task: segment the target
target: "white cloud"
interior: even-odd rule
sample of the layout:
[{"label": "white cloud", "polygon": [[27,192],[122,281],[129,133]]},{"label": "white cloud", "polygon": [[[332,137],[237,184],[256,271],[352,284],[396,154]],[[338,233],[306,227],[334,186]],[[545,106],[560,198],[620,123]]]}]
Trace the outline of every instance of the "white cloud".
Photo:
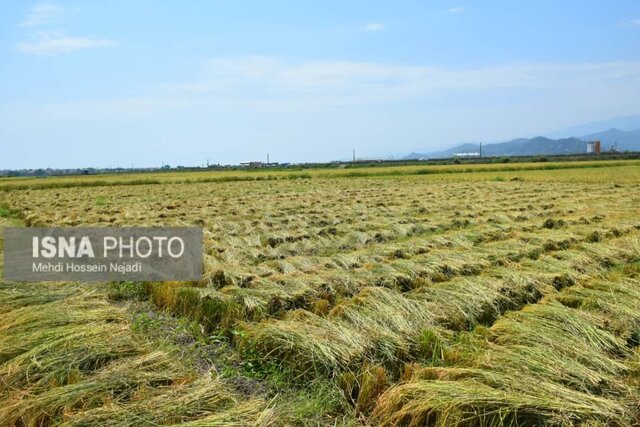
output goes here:
[{"label": "white cloud", "polygon": [[[44,55],[49,56],[68,53],[83,49],[114,46],[116,43],[112,40],[82,36],[71,36],[66,34],[62,31],[48,31],[43,31],[31,32],[31,40],[20,42],[15,45],[16,50],[23,54],[32,55]],[[32,28],[45,26],[49,24],[55,23],[62,10],[59,6],[51,3],[41,3],[32,7],[29,11],[25,20],[20,23],[20,27]]]},{"label": "white cloud", "polygon": [[456,14],[465,12],[466,9],[463,7],[455,7],[445,10],[446,13]]},{"label": "white cloud", "polygon": [[194,99],[224,99],[253,104],[327,106],[398,102],[413,100],[432,101],[445,99],[451,102],[480,102],[484,99],[510,99],[511,93],[539,98],[564,93],[571,97],[575,93],[589,93],[594,87],[615,88],[621,86],[640,89],[640,62],[613,62],[564,64],[542,63],[509,63],[477,68],[449,68],[421,65],[399,65],[380,63],[337,61],[315,61],[292,63],[270,57],[248,56],[244,57],[214,59],[208,62],[200,78],[185,83],[168,86],[172,91]]},{"label": "white cloud", "polygon": [[380,31],[384,29],[384,25],[380,23],[371,23],[364,26],[364,29],[367,31]]},{"label": "white cloud", "polygon": [[[352,111],[379,111],[381,105],[385,111],[401,106],[400,110],[418,116],[426,111],[431,115],[455,118],[458,111],[467,120],[476,121],[480,114],[496,113],[492,120],[499,120],[500,114],[508,113],[514,127],[533,119],[531,131],[544,126],[549,129],[566,125],[583,120],[580,115],[588,113],[594,117],[637,113],[637,95],[640,91],[640,61],[556,64],[552,63],[509,63],[473,68],[449,68],[421,65],[401,65],[365,62],[329,61],[288,62],[273,57],[249,56],[243,57],[214,59],[207,62],[199,77],[177,84],[169,84],[152,89],[138,98],[123,98],[114,93],[114,98],[100,99],[89,102],[69,102],[50,105],[42,110],[51,117],[70,119],[80,117],[131,119],[152,118],[162,121],[181,111],[210,117],[257,112],[268,114],[286,113]],[[522,117],[518,118],[514,111],[519,111]]]},{"label": "white cloud", "polygon": [[78,37],[70,36],[60,32],[40,32],[34,41],[17,43],[16,47],[19,52],[30,55],[42,55],[49,56],[73,52],[82,49],[104,47],[111,47],[117,45],[114,41],[106,39],[101,39],[89,37]]},{"label": "white cloud", "polygon": [[26,18],[20,25],[22,27],[31,27],[40,26],[51,23],[55,22],[56,18],[61,12],[61,8],[53,4],[44,3],[33,6],[30,10]]},{"label": "white cloud", "polygon": [[627,17],[618,21],[618,26],[625,27],[640,27],[640,19],[636,18],[633,18]]}]

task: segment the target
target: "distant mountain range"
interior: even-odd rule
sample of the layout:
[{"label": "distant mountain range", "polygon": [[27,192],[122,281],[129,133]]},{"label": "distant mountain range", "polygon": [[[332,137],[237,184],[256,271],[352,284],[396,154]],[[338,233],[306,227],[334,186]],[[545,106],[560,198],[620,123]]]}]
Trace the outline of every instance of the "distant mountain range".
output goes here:
[{"label": "distant mountain range", "polygon": [[[617,151],[640,151],[640,121],[638,122],[638,130],[622,130],[614,128],[605,131],[591,133],[583,136],[555,139],[540,136],[532,138],[521,138],[506,142],[482,145],[482,156],[518,156],[575,154],[586,153],[587,149],[586,141],[592,141],[598,139],[602,142],[602,151],[608,151],[617,143]],[[403,159],[436,158],[447,158],[459,153],[474,153],[479,151],[479,143],[465,143],[443,151],[421,153],[415,152],[403,157]]]},{"label": "distant mountain range", "polygon": [[597,121],[587,123],[552,132],[545,132],[544,135],[553,139],[573,137],[580,135],[588,135],[598,133],[608,129],[617,129],[623,131],[631,131],[640,129],[640,115],[634,115],[632,116],[618,117],[607,120]]}]

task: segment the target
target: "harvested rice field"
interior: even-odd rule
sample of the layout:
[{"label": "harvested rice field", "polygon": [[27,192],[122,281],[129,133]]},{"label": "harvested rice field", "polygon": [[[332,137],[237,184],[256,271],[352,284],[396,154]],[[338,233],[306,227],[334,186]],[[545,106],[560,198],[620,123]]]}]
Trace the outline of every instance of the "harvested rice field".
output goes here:
[{"label": "harvested rice field", "polygon": [[391,167],[346,171],[271,172],[263,175],[205,172],[166,175],[0,180],[0,226],[196,226],[204,229],[204,276],[199,282],[117,283],[0,283],[0,426],[284,425],[415,426],[640,426],[640,164],[634,161],[588,163],[495,165],[476,169],[463,165],[395,169]]}]

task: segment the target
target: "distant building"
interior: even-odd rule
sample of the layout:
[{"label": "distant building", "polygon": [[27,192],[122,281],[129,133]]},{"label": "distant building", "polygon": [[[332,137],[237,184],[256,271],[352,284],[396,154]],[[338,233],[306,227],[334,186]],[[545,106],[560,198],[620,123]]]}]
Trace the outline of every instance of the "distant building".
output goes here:
[{"label": "distant building", "polygon": [[458,158],[471,158],[480,157],[480,153],[478,152],[458,152],[460,153],[455,153],[451,156]]},{"label": "distant building", "polygon": [[263,162],[259,161],[243,161],[245,162],[240,162],[240,166],[245,167],[261,167],[263,166]]},{"label": "distant building", "polygon": [[597,140],[593,141],[588,141],[587,144],[587,154],[600,154],[601,152],[601,142],[600,140]]}]

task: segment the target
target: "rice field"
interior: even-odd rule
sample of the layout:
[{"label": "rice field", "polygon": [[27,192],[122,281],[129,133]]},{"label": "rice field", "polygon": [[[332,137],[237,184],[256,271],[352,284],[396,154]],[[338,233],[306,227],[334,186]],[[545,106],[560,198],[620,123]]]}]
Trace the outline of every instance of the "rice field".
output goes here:
[{"label": "rice field", "polygon": [[205,231],[204,276],[199,282],[81,284],[77,283],[1,283],[0,292],[0,426],[279,425],[492,426],[635,426],[640,422],[640,164],[636,161],[500,165],[411,167],[296,172],[194,172],[135,176],[0,180],[0,226],[199,226]]}]

